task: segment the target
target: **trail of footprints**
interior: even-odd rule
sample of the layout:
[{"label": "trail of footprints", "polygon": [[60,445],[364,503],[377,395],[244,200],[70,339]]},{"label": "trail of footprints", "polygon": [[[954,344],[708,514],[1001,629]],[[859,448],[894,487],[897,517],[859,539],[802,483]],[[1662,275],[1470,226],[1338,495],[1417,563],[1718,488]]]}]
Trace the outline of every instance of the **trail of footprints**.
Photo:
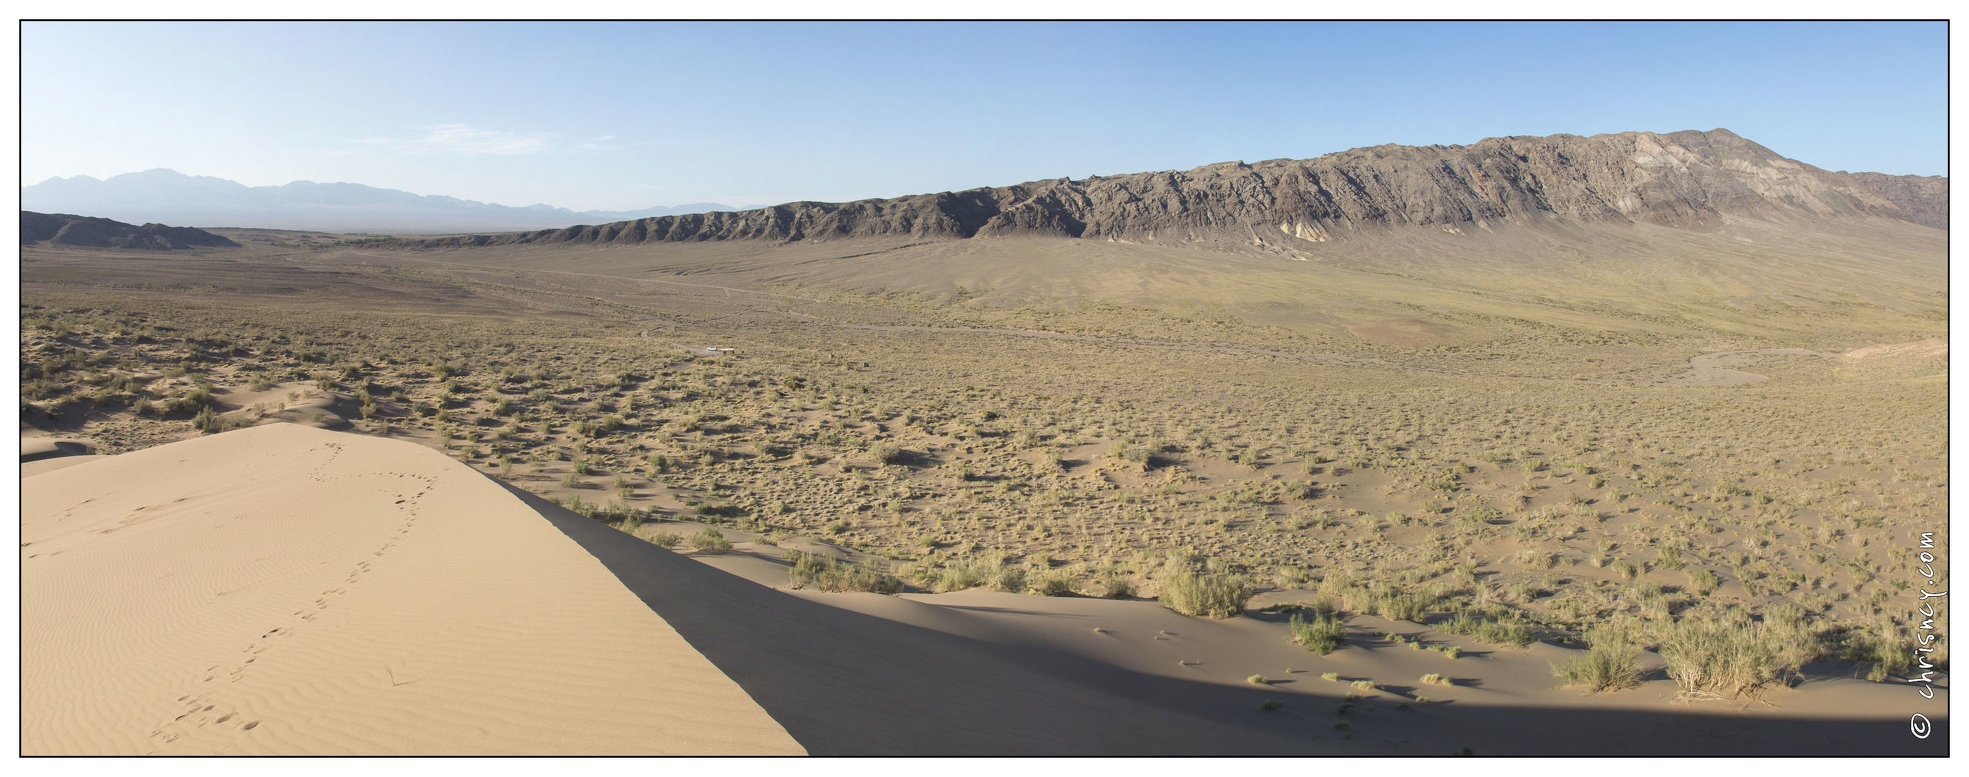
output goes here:
[{"label": "trail of footprints", "polygon": [[320,473],[332,465],[343,451],[345,447],[342,443],[323,443],[330,451],[329,457],[307,474],[308,478],[317,482],[325,482],[329,479]]},{"label": "trail of footprints", "polygon": [[[182,713],[155,728],[148,736],[161,743],[175,742],[191,730],[211,725],[230,725],[241,731],[250,731],[261,725],[262,720],[245,718],[236,710],[220,711],[212,690],[183,695],[176,700],[184,705]],[[273,628],[242,649],[242,660],[227,671],[222,664],[208,667],[202,679],[204,683],[218,682],[223,675],[225,683],[238,683],[275,639],[291,637],[301,624],[296,623]],[[404,474],[395,476],[418,482],[422,487],[410,494],[398,493],[395,505],[404,518],[392,535],[370,555],[380,558],[397,545],[415,525],[418,514],[418,500],[435,486],[437,479]],[[356,562],[343,585],[321,592],[310,606],[294,612],[301,622],[313,621],[340,596],[372,570],[372,559]],[[330,444],[339,456],[341,445]],[[323,481],[312,473],[310,477]]]}]

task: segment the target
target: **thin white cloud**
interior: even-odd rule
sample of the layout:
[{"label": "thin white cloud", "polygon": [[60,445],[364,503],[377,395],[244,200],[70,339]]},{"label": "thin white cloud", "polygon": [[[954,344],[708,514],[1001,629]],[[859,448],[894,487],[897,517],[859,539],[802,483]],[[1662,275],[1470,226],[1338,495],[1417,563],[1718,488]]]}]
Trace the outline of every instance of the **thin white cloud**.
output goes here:
[{"label": "thin white cloud", "polygon": [[481,129],[462,124],[444,124],[415,127],[424,135],[411,139],[385,138],[366,138],[359,142],[383,146],[402,153],[416,154],[495,155],[535,153],[547,149],[547,136],[536,133],[520,133]]}]

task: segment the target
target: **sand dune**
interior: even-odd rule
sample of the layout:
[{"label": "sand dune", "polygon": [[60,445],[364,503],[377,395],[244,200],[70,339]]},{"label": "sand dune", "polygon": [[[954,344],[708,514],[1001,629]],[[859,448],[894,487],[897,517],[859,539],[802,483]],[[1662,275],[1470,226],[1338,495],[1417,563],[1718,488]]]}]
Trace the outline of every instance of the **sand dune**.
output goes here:
[{"label": "sand dune", "polygon": [[20,462],[27,463],[64,457],[92,455],[94,451],[86,440],[46,436],[30,436],[23,434],[21,441]]},{"label": "sand dune", "polygon": [[22,525],[22,751],[27,754],[564,754],[801,753],[804,749],[739,687],[617,581],[597,560],[500,487],[435,451],[410,444],[277,423],[109,457],[24,478]]}]

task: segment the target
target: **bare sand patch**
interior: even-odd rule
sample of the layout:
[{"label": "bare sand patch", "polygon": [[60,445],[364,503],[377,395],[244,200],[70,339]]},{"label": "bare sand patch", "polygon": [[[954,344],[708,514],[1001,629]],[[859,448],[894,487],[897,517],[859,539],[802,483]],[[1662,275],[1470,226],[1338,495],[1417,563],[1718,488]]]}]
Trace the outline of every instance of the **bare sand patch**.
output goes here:
[{"label": "bare sand patch", "polygon": [[1370,322],[1346,326],[1347,331],[1363,340],[1380,345],[1407,346],[1419,346],[1452,342],[1458,334],[1455,328],[1444,324],[1411,317],[1391,317]]},{"label": "bare sand patch", "polygon": [[1843,360],[1859,360],[1889,357],[1914,358],[1923,358],[1946,357],[1948,353],[1948,342],[1946,338],[1931,338],[1920,341],[1894,344],[1877,344],[1853,350],[1840,355]]},{"label": "bare sand patch", "polygon": [[1767,381],[1766,375],[1732,368],[1755,364],[1758,360],[1776,357],[1795,357],[1830,358],[1837,355],[1800,348],[1772,348],[1706,353],[1689,359],[1689,369],[1681,375],[1663,382],[1671,385],[1694,386],[1730,386]]}]

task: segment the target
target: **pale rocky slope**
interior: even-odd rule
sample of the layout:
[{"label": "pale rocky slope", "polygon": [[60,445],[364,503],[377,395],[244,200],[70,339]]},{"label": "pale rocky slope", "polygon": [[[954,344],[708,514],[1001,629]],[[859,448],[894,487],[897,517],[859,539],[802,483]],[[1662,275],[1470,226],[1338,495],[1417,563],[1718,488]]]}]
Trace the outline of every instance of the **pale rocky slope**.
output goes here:
[{"label": "pale rocky slope", "polygon": [[1629,222],[1701,227],[1732,216],[1769,220],[1878,217],[1946,229],[1947,178],[1832,172],[1789,159],[1723,128],[1709,131],[1492,138],[1467,146],[1375,146],[1301,160],[1223,163],[1187,170],[1033,182],[1011,186],[841,203],[799,202],[748,211],[682,215],[524,233],[454,237],[411,242],[415,246],[583,243],[628,244],[742,239],[788,241],[883,237],[946,239],[1017,235],[1183,242],[1207,236],[1323,242],[1359,233],[1407,226],[1490,229],[1507,224]]}]

